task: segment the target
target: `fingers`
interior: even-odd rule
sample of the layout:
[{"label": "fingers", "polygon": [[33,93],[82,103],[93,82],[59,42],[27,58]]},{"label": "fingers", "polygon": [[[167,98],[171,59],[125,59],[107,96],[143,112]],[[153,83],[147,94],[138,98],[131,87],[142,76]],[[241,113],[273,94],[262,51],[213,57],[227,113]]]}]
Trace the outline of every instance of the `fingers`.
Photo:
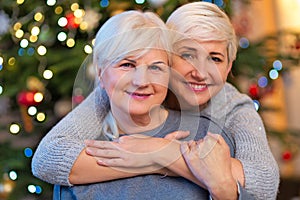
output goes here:
[{"label": "fingers", "polygon": [[176,139],[177,140],[183,139],[189,136],[190,134],[190,132],[188,131],[177,131],[170,133],[165,136],[164,138],[170,140]]},{"label": "fingers", "polygon": [[118,143],[116,142],[105,141],[93,140],[85,140],[84,142],[87,147],[102,148],[106,149],[109,148],[109,149],[112,148],[112,149],[116,148]]},{"label": "fingers", "polygon": [[91,156],[105,158],[116,158],[121,157],[122,154],[118,150],[114,150],[108,149],[110,150],[104,149],[100,149],[91,147],[87,147],[86,149],[86,153]]}]

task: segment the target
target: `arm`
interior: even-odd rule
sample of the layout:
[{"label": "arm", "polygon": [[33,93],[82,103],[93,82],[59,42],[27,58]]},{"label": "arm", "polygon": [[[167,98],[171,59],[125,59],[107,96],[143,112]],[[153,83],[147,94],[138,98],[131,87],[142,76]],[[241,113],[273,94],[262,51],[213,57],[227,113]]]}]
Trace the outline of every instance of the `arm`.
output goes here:
[{"label": "arm", "polygon": [[278,166],[273,156],[269,147],[263,123],[260,117],[254,108],[245,108],[236,110],[229,120],[229,125],[226,127],[230,127],[229,131],[233,134],[234,139],[236,143],[236,158],[240,160],[243,166],[245,175],[245,189],[256,197],[256,199],[276,199],[278,189],[279,181],[279,171]]},{"label": "arm", "polygon": [[84,101],[65,117],[55,126],[52,128],[42,140],[36,150],[32,162],[32,173],[37,177],[52,184],[71,185],[68,179],[71,168],[77,157],[84,148],[84,139],[96,139],[99,135],[99,130],[101,126],[101,116],[96,115],[96,99],[97,93],[94,91]]},{"label": "arm", "polygon": [[[162,167],[167,167],[171,171],[185,178],[190,180],[203,187],[206,188],[206,186],[193,175],[187,166],[183,157],[180,151],[180,144],[177,140],[172,140],[172,141],[161,138],[143,137],[143,138],[135,136],[124,136],[119,139],[119,142],[95,141],[89,141],[87,150],[90,155],[98,157],[98,164],[103,166],[118,167],[130,167],[134,166],[139,167],[146,167],[151,166],[158,164]],[[227,161],[230,162],[231,160]]]},{"label": "arm", "polygon": [[165,168],[161,168],[157,167],[138,169],[140,168],[116,168],[98,165],[97,162],[97,158],[96,158],[85,153],[85,148],[79,155],[72,168],[69,178],[70,183],[75,184],[85,184],[92,183],[101,182],[118,179],[132,177],[140,175],[144,175],[149,173],[154,174],[162,174],[171,173]]}]

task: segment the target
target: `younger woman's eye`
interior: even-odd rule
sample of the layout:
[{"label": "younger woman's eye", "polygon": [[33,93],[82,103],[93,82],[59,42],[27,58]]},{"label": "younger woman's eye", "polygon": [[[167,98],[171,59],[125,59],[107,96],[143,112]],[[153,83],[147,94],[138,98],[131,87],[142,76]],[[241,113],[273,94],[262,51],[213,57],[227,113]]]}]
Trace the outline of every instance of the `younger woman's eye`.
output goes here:
[{"label": "younger woman's eye", "polygon": [[209,59],[215,62],[220,63],[224,61],[221,59],[221,58],[213,56],[210,56]]}]

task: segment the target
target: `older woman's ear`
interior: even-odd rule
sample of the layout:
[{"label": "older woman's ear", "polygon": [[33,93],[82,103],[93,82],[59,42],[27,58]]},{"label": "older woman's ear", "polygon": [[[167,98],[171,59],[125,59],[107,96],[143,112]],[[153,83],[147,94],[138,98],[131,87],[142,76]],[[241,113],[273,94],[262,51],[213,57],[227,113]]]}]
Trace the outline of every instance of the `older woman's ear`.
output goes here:
[{"label": "older woman's ear", "polygon": [[100,87],[103,88],[104,88],[103,79],[102,78],[101,69],[98,68],[98,71],[97,76],[99,80]]}]

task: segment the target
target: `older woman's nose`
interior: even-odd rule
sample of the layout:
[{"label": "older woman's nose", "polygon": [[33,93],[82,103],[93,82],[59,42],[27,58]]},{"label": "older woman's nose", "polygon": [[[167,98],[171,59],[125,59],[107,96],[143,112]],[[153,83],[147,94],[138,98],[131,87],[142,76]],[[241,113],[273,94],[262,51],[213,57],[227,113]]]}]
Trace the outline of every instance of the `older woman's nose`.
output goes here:
[{"label": "older woman's nose", "polygon": [[149,74],[147,72],[147,66],[141,66],[136,68],[133,74],[132,81],[133,85],[140,87],[147,86],[150,82],[149,78]]}]

